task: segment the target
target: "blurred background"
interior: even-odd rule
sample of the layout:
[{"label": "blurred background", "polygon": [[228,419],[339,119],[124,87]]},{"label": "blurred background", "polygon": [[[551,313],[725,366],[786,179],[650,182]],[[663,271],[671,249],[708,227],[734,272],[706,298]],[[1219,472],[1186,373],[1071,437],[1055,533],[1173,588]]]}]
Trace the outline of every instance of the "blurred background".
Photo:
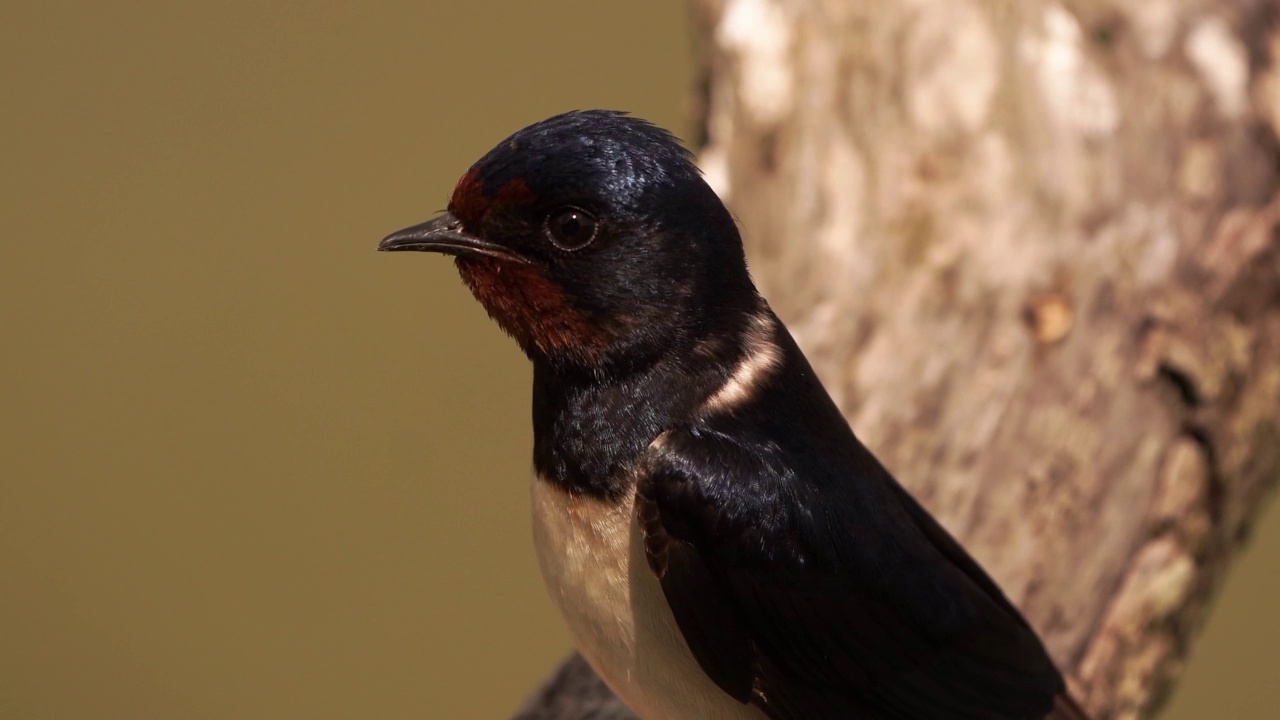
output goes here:
[{"label": "blurred background", "polygon": [[[455,179],[492,144],[531,121],[571,108],[620,107],[690,136],[691,28],[684,2],[610,3],[381,2],[376,7],[330,3],[121,3],[8,3],[0,12],[1,209],[6,229],[0,288],[0,720],[107,718],[506,718],[570,647],[537,576],[529,535],[529,367],[514,345],[489,322],[442,257],[374,253],[384,233],[426,219],[445,205]],[[1228,584],[1166,719],[1277,717],[1280,655],[1280,507],[1272,506]]]}]

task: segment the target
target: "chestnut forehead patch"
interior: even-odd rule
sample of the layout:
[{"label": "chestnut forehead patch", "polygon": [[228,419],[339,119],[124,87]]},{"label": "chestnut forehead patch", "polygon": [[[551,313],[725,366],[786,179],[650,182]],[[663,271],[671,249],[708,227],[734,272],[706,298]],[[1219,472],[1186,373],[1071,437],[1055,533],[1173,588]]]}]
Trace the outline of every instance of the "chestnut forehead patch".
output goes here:
[{"label": "chestnut forehead patch", "polygon": [[472,169],[463,175],[456,185],[448,207],[450,213],[469,226],[481,223],[487,215],[495,209],[503,206],[532,204],[536,199],[536,195],[529,187],[523,178],[516,178],[506,181],[489,194],[485,192],[485,182],[478,170]]}]

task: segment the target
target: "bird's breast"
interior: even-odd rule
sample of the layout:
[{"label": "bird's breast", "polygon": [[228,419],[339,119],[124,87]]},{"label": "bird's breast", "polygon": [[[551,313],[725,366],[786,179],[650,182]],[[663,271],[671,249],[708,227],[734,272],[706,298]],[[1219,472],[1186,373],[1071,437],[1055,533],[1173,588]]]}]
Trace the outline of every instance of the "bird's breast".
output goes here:
[{"label": "bird's breast", "polygon": [[762,713],[733,699],[710,681],[693,658],[673,618],[657,579],[647,566],[640,531],[634,515],[634,495],[629,493],[617,503],[569,493],[547,480],[537,477],[532,482],[533,529],[537,556],[550,596],[566,621],[576,647],[613,691],[645,720],[679,720],[702,717],[711,720],[763,720]]}]

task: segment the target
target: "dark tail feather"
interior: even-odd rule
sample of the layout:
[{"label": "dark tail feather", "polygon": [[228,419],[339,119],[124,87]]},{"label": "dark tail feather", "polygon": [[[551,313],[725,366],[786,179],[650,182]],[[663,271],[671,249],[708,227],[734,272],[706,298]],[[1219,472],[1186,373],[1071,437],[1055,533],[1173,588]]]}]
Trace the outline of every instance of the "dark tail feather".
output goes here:
[{"label": "dark tail feather", "polygon": [[1073,698],[1066,694],[1056,696],[1054,708],[1044,720],[1090,720],[1090,716],[1086,712]]}]

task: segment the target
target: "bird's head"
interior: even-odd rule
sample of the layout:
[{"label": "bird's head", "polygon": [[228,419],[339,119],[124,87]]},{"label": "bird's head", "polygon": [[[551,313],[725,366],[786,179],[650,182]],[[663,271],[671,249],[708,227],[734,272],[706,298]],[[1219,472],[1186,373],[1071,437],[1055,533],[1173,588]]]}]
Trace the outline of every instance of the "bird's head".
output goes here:
[{"label": "bird's head", "polygon": [[747,272],[741,241],[733,218],[701,176],[691,156],[670,133],[642,120],[607,111],[580,111],[559,115],[520,130],[484,155],[458,181],[445,215],[385,237],[378,249],[433,251],[453,255],[463,280],[497,323],[517,340],[530,359],[556,367],[589,369],[597,373],[651,362],[667,350],[693,346],[711,336],[735,329],[758,307],[759,298]]}]

